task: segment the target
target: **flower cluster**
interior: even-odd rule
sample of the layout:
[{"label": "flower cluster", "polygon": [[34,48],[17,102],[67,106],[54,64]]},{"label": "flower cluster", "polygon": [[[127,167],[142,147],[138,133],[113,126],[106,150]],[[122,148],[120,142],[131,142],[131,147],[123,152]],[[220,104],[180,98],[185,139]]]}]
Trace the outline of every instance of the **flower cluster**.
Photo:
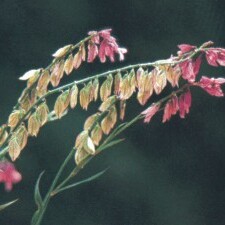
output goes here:
[{"label": "flower cluster", "polygon": [[17,171],[12,163],[5,161],[1,161],[0,164],[0,184],[1,182],[5,183],[5,190],[7,191],[11,191],[13,186],[13,184],[20,182],[22,178],[21,174]]},{"label": "flower cluster", "polygon": [[209,65],[214,66],[225,66],[225,49],[219,48],[211,48],[205,51],[206,55],[206,58]]},{"label": "flower cluster", "polygon": [[198,83],[196,83],[196,85],[201,87],[202,88],[208,93],[213,96],[221,97],[225,95],[224,94],[221,88],[221,85],[225,83],[225,79],[223,78],[209,78],[205,76],[202,76],[202,77]]},{"label": "flower cluster", "polygon": [[[111,29],[108,29],[97,32],[98,31],[92,31],[88,33],[88,34],[93,36],[89,42],[88,47],[88,62],[93,62],[97,55],[98,55],[101,62],[103,63],[106,61],[106,57],[110,57],[108,58],[112,61],[110,62],[114,62],[115,59],[114,58],[116,53],[119,54],[119,58],[120,60],[124,60],[124,54],[127,53],[127,49],[123,48],[120,48],[117,43],[115,38],[112,36],[111,35]],[[99,44],[99,49],[98,47]]]}]

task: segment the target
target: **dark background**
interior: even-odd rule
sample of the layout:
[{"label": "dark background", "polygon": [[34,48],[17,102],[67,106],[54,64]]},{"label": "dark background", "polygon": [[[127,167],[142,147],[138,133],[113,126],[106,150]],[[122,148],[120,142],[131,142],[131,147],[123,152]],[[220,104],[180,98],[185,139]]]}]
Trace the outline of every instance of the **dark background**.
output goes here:
[{"label": "dark background", "polygon": [[[107,173],[96,181],[58,195],[50,204],[42,224],[47,225],[208,225],[225,225],[225,106],[223,98],[213,98],[201,90],[193,90],[193,104],[190,113],[184,121],[175,116],[166,124],[161,124],[161,115],[156,116],[148,126],[140,122],[124,133],[121,137],[126,137],[126,141],[97,157],[83,171],[76,180],[86,177],[105,168],[110,167]],[[46,66],[51,60],[51,54],[60,47],[70,43],[75,43],[84,37],[89,30],[97,30],[110,27],[121,44],[129,49],[125,62],[113,64],[108,62],[103,65],[98,62],[84,66],[70,77],[65,78],[62,83],[92,75],[113,68],[134,63],[151,61],[168,57],[177,51],[176,45],[182,43],[198,45],[211,39],[219,46],[225,47],[225,38],[224,1],[208,0],[189,1],[175,0],[127,0],[121,1],[95,0],[0,0],[0,123],[5,122],[25,84],[17,79],[27,70]],[[82,111],[79,107],[63,119],[47,125],[41,130],[38,138],[30,138],[27,147],[15,164],[23,175],[23,181],[14,187],[13,193],[5,193],[2,183],[0,187],[1,203],[17,198],[20,202],[0,213],[0,225],[27,225],[36,207],[33,200],[33,191],[35,182],[40,172],[46,170],[41,183],[42,192],[46,191],[57,169],[73,145],[76,135],[81,131],[84,120],[91,113]],[[204,66],[200,74],[216,76],[224,76],[225,70]],[[143,109],[132,100],[128,107],[127,118],[131,118]],[[98,106],[91,106],[90,111],[94,112]],[[72,161],[70,167],[74,165]]]}]

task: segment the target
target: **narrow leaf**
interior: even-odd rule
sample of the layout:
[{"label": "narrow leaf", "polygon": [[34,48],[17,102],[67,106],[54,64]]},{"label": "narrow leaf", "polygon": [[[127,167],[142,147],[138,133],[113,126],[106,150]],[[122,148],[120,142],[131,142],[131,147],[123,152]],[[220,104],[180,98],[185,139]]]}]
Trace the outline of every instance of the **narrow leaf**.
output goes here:
[{"label": "narrow leaf", "polygon": [[34,199],[37,206],[38,207],[33,216],[31,222],[32,225],[35,224],[39,216],[39,213],[42,207],[43,201],[40,193],[39,186],[40,180],[44,172],[44,170],[39,176],[36,182],[35,186],[34,195]]},{"label": "narrow leaf", "polygon": [[67,190],[71,188],[76,187],[82,184],[90,182],[98,178],[104,174],[108,169],[108,168],[90,177],[75,183],[64,187],[58,190],[57,193]]},{"label": "narrow leaf", "polygon": [[17,199],[12,201],[11,201],[7,203],[0,205],[0,211],[1,211],[13,204],[19,200]]},{"label": "narrow leaf", "polygon": [[120,142],[124,141],[124,139],[118,139],[114,140],[105,145],[100,146],[97,150],[99,152],[104,150],[117,144],[122,143]]}]

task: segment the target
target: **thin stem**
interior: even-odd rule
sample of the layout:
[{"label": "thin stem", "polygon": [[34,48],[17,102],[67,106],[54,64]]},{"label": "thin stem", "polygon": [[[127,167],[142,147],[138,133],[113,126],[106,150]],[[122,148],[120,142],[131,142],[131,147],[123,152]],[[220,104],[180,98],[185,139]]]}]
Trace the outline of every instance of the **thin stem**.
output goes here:
[{"label": "thin stem", "polygon": [[75,150],[74,148],[73,148],[68,155],[61,166],[60,167],[50,187],[48,192],[47,193],[43,202],[43,206],[38,218],[35,224],[31,224],[34,225],[39,225],[41,222],[48,205],[49,201],[50,201],[51,193],[54,189],[63,171],[65,167],[68,163],[71,158],[73,157]]}]

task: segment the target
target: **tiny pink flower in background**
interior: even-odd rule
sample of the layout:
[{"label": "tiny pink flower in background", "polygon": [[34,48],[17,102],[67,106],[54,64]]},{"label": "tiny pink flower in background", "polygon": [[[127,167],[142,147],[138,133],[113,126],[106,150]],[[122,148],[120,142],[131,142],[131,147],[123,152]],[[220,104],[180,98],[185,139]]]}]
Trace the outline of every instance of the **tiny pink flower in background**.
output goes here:
[{"label": "tiny pink flower in background", "polygon": [[202,76],[201,80],[195,85],[202,87],[200,88],[202,88],[208,93],[211,95],[215,96],[220,97],[224,96],[224,94],[221,88],[221,85],[225,83],[225,78],[209,78],[205,76]]},{"label": "tiny pink flower in background", "polygon": [[221,66],[225,66],[225,49],[219,48],[210,48],[210,49],[205,51],[206,55],[206,57],[208,64],[212,66],[216,66],[220,65]]},{"label": "tiny pink flower in background", "polygon": [[178,44],[178,48],[181,50],[178,52],[178,55],[184,54],[185,53],[191,51],[197,47],[195,46],[194,46],[187,44],[180,44],[179,46]]},{"label": "tiny pink flower in background", "polygon": [[180,118],[185,118],[185,116],[188,112],[189,114],[189,110],[191,105],[192,98],[191,97],[191,93],[189,89],[188,91],[181,95],[180,94],[179,101],[179,110]]},{"label": "tiny pink flower in background", "polygon": [[154,103],[144,111],[140,114],[145,115],[144,121],[145,123],[149,123],[152,117],[159,111],[160,105],[161,104],[156,104]]},{"label": "tiny pink flower in background", "polygon": [[0,184],[1,182],[5,184],[5,190],[7,191],[11,191],[13,186],[13,184],[20,182],[22,178],[21,174],[16,170],[13,164],[7,161],[1,161],[0,164]]},{"label": "tiny pink flower in background", "polygon": [[201,64],[201,55],[195,60],[188,60],[183,62],[179,64],[182,71],[182,77],[186,80],[187,80],[191,83],[193,83],[195,81],[196,77],[199,72]]},{"label": "tiny pink flower in background", "polygon": [[166,104],[164,110],[163,119],[163,123],[170,120],[171,116],[176,114],[179,109],[178,100],[178,99],[176,95],[174,95]]}]

